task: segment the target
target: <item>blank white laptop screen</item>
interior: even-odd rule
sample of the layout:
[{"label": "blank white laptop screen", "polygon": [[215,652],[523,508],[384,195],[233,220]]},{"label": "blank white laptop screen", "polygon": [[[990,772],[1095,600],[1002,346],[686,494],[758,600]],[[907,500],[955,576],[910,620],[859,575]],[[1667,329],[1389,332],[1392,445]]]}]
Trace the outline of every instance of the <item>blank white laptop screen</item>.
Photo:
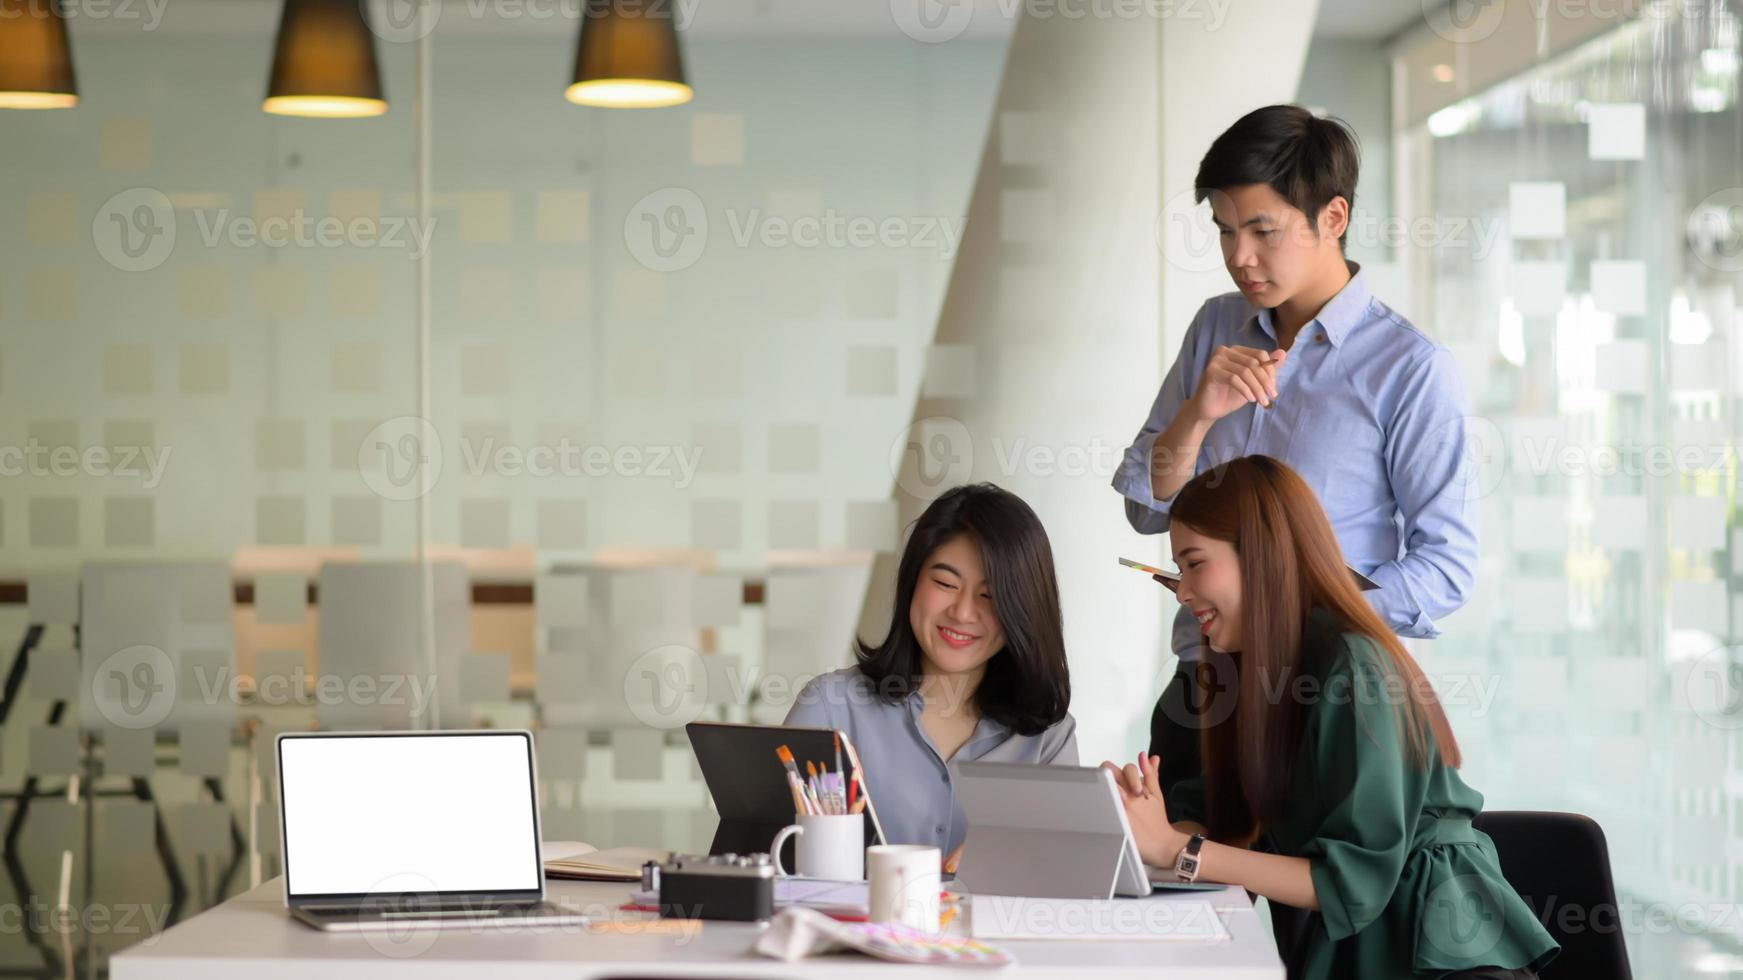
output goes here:
[{"label": "blank white laptop screen", "polygon": [[519,732],[448,734],[284,737],[278,747],[288,897],[425,892],[537,891],[542,887],[529,735]]}]

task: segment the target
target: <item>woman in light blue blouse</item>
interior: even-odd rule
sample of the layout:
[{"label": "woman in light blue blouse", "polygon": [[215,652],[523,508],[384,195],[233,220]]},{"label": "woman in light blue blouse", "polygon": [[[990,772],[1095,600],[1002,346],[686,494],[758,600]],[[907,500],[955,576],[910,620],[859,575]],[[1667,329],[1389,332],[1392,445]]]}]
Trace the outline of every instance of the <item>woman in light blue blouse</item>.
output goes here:
[{"label": "woman in light blue blouse", "polygon": [[834,728],[845,732],[857,747],[888,842],[938,845],[950,871],[968,828],[955,794],[953,764],[963,760],[1078,765],[1058,592],[1050,546],[1038,517],[1018,496],[985,483],[954,488],[937,498],[916,522],[900,561],[891,625],[881,644],[858,643],[856,665],[816,677],[801,690],[785,724]]}]

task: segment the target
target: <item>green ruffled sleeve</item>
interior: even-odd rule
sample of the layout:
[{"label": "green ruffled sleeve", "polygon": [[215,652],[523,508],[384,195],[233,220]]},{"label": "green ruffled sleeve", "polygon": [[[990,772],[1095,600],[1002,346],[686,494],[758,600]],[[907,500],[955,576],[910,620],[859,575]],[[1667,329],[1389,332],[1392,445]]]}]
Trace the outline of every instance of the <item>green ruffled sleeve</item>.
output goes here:
[{"label": "green ruffled sleeve", "polygon": [[1321,701],[1313,709],[1306,727],[1316,762],[1324,817],[1299,852],[1310,861],[1311,876],[1327,933],[1334,942],[1361,931],[1380,916],[1392,898],[1409,854],[1418,812],[1418,800],[1407,799],[1406,762],[1395,707],[1381,683],[1392,671],[1367,639],[1349,635],[1350,654],[1326,675]]}]

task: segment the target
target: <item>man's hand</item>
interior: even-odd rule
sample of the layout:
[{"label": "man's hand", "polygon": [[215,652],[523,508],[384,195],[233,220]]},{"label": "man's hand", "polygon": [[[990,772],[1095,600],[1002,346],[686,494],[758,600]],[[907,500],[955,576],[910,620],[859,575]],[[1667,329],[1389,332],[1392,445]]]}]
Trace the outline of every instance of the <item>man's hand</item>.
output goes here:
[{"label": "man's hand", "polygon": [[1288,354],[1287,350],[1265,351],[1245,346],[1221,346],[1214,351],[1201,377],[1199,385],[1190,402],[1198,417],[1206,422],[1213,422],[1230,414],[1246,404],[1256,402],[1267,409],[1277,396],[1276,377]]},{"label": "man's hand", "polygon": [[1196,393],[1182,403],[1165,429],[1157,434],[1150,456],[1150,486],[1153,497],[1159,501],[1171,500],[1194,475],[1204,441],[1213,424],[1251,401],[1269,407],[1277,394],[1277,375],[1287,356],[1287,351],[1268,352],[1249,347],[1221,346],[1214,351],[1203,372]]}]

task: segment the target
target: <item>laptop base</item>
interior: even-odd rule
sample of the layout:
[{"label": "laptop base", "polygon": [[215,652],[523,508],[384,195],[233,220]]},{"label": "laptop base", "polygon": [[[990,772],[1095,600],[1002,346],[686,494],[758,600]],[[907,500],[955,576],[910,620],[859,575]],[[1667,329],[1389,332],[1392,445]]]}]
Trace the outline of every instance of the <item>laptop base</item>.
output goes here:
[{"label": "laptop base", "polygon": [[561,907],[550,902],[534,902],[496,906],[413,908],[398,910],[388,907],[343,906],[298,906],[290,910],[292,917],[313,928],[327,932],[358,932],[436,929],[524,928],[533,926],[582,925],[588,917],[578,911]]}]

